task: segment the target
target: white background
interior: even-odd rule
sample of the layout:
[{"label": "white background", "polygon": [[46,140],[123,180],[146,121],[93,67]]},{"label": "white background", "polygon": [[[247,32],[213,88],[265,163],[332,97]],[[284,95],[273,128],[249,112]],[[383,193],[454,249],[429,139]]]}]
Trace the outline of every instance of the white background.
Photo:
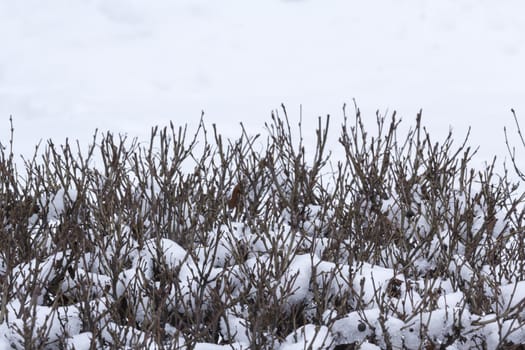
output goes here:
[{"label": "white background", "polygon": [[167,125],[171,119],[177,125],[189,123],[194,129],[203,109],[207,124],[216,123],[224,134],[233,138],[240,134],[239,122],[244,122],[252,133],[260,132],[274,109],[285,103],[292,121],[297,123],[301,104],[307,138],[319,115],[333,115],[331,146],[337,145],[337,130],[342,120],[341,106],[346,102],[352,115],[354,98],[372,128],[376,109],[384,113],[397,110],[408,128],[419,109],[423,108],[423,121],[436,140],[442,139],[452,126],[458,143],[472,125],[471,145],[481,145],[478,162],[488,161],[494,153],[505,157],[504,126],[513,128],[512,107],[522,119],[525,112],[525,4],[517,0],[490,1],[480,0],[281,1],[123,0],[0,0],[0,140],[5,146],[9,133],[8,116],[13,115],[15,126],[15,153],[30,154],[38,141],[53,138],[55,143],[63,143],[66,137],[88,143],[95,129],[123,132],[146,142],[152,125]]}]

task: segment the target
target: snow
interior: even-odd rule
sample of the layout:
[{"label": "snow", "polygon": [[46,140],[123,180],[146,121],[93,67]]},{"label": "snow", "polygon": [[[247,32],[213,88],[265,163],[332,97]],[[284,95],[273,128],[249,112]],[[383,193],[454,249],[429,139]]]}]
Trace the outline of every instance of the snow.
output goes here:
[{"label": "snow", "polygon": [[373,335],[373,331],[367,324],[368,320],[373,320],[379,318],[379,310],[376,308],[365,310],[362,313],[358,312],[353,312],[334,322],[332,330],[337,342],[343,344],[350,344],[356,342],[363,342],[367,336]]},{"label": "snow", "polygon": [[[494,348],[499,341],[500,334],[508,334],[507,340],[517,343],[525,342],[525,329],[509,319],[497,328],[492,315],[482,316],[472,315],[465,306],[465,295],[461,292],[453,291],[447,283],[438,279],[430,282],[441,294],[432,310],[421,309],[418,283],[396,273],[391,269],[357,261],[353,266],[339,265],[322,260],[315,254],[292,254],[286,266],[280,266],[271,260],[277,258],[251,246],[251,257],[241,265],[226,259],[223,268],[216,268],[215,258],[193,261],[186,250],[172,240],[164,238],[145,241],[142,248],[135,247],[131,267],[118,275],[117,297],[132,296],[129,307],[134,308],[134,320],[140,324],[148,319],[149,297],[137,293],[154,279],[153,264],[161,262],[167,270],[178,271],[180,288],[186,305],[189,301],[196,305],[197,286],[207,283],[213,288],[213,280],[222,272],[234,277],[230,292],[234,295],[242,294],[245,287],[251,293],[255,293],[250,284],[259,279],[276,288],[279,301],[289,310],[297,305],[313,303],[312,281],[317,280],[317,286],[327,286],[328,300],[349,293],[359,299],[360,308],[343,316],[327,309],[323,316],[326,325],[306,324],[293,331],[280,344],[280,350],[307,349],[330,349],[335,344],[362,344],[362,348],[374,349],[376,345],[366,342],[375,338],[381,348],[388,347],[416,349],[422,345],[421,333],[434,343],[443,344],[456,329],[465,330],[466,334],[483,334],[490,348]],[[151,348],[159,347],[145,333],[130,325],[118,324],[104,316],[111,297],[105,291],[110,289],[111,277],[78,268],[74,276],[63,278],[61,285],[64,295],[74,297],[75,289],[82,290],[82,283],[90,283],[91,293],[88,308],[105,326],[101,335],[106,344],[124,344],[130,347],[147,345]],[[69,348],[86,348],[93,334],[82,330],[81,312],[85,309],[84,302],[52,309],[38,301],[34,311],[36,326],[48,335],[47,341],[51,343],[65,334]],[[248,349],[251,343],[248,315],[244,305],[236,304],[226,309],[226,315],[219,320],[222,339],[232,344],[229,348]],[[34,261],[20,266],[14,274],[21,293],[28,281],[23,272],[41,265],[37,279],[54,279],[57,264],[67,256],[67,252],[53,255],[39,264]],[[24,303],[15,297],[7,304],[8,313],[7,322],[0,324],[0,330],[4,330],[1,341],[16,343],[21,341],[17,330],[23,328],[25,320],[18,316]],[[525,289],[522,282],[502,286],[494,309],[503,313],[510,312],[523,302]],[[301,242],[292,242],[281,253],[296,252]],[[198,343],[196,348],[205,349],[223,348],[215,344]],[[465,344],[456,344],[457,349],[473,346],[475,340],[465,340]],[[230,238],[225,233],[215,244],[224,246]],[[171,308],[176,308],[178,295],[173,291],[170,297],[173,302]],[[463,272],[452,269],[451,274],[470,280]],[[382,320],[385,306],[392,312],[388,319]],[[244,236],[254,235],[244,227]],[[86,251],[84,261],[89,260],[90,254]],[[238,228],[229,234],[239,234]],[[208,275],[202,272],[208,270],[212,272]],[[34,297],[43,298],[44,290],[41,295]],[[484,322],[484,329],[478,326]],[[522,309],[519,317],[524,317]]]},{"label": "snow", "polygon": [[[501,307],[505,310],[509,310],[516,309],[518,305],[522,305],[525,301],[525,281],[520,281],[520,282],[509,284],[501,287],[501,294],[498,301]],[[525,311],[520,311],[520,317],[525,317]]]},{"label": "snow", "polygon": [[50,201],[50,209],[48,215],[48,220],[57,220],[64,211],[67,205],[71,205],[75,201],[77,197],[77,193],[72,189],[67,192],[61,189],[51,198],[47,199],[44,197],[42,201],[41,206],[45,206],[48,199]]},{"label": "snow", "polygon": [[[373,124],[375,111],[397,111],[406,121],[413,121],[418,110],[424,109],[424,121],[434,135],[443,137],[452,126],[460,139],[472,125],[472,145],[481,145],[479,162],[490,161],[492,154],[505,155],[503,126],[513,127],[511,107],[521,116],[525,109],[524,70],[525,25],[521,17],[525,5],[517,0],[495,3],[479,0],[410,0],[355,3],[339,0],[329,2],[273,0],[255,3],[232,0],[217,2],[210,0],[149,1],[95,0],[52,1],[21,0],[0,3],[0,119],[0,141],[6,146],[9,134],[8,117],[13,114],[15,129],[15,152],[30,155],[38,141],[53,138],[56,143],[78,139],[86,146],[95,128],[120,132],[146,140],[151,126],[186,123],[195,126],[204,110],[208,124],[215,123],[226,136],[235,137],[240,134],[239,121],[254,133],[261,130],[271,111],[286,103],[292,120],[298,121],[301,104],[305,130],[313,129],[318,115],[332,114],[337,122],[342,118],[341,106],[355,98],[365,117]],[[314,133],[304,135],[311,141]]]},{"label": "snow", "polygon": [[240,317],[235,316],[233,313],[228,313],[225,320],[221,320],[221,325],[220,327],[223,334],[231,333],[231,337],[226,335],[224,340],[244,345],[248,347],[250,340],[248,336],[249,333],[247,321]]},{"label": "snow", "polygon": [[[397,110],[404,120],[411,121],[422,107],[424,123],[436,139],[442,139],[451,127],[460,139],[472,125],[471,144],[481,146],[476,162],[490,161],[492,155],[506,156],[503,127],[513,128],[512,107],[520,118],[525,112],[525,23],[522,19],[525,3],[515,0],[494,3],[482,0],[412,0],[371,2],[279,0],[261,2],[190,0],[148,2],[144,0],[65,0],[49,2],[22,0],[0,2],[0,145],[9,146],[9,116],[13,115],[15,152],[30,157],[38,141],[53,138],[55,143],[78,139],[85,147],[96,129],[125,133],[147,142],[151,126],[168,124],[197,126],[203,110],[207,124],[215,123],[226,137],[238,137],[241,121],[252,134],[260,131],[271,112],[284,102],[294,123],[302,112],[306,143],[312,143],[318,115],[333,114],[336,130],[342,118],[342,104],[353,104],[354,98],[371,126],[377,109],[383,112]],[[215,239],[189,252],[170,239],[148,240],[141,246],[130,238],[126,247],[131,266],[117,274],[116,297],[132,293],[135,285],[146,285],[154,273],[154,261],[160,257],[170,270],[177,270],[181,291],[167,293],[174,309],[181,295],[190,302],[203,279],[211,284],[226,266],[233,294],[250,291],[246,274],[268,279],[268,285],[280,286],[279,293],[289,308],[313,299],[312,281],[326,287],[331,298],[355,292],[365,310],[339,316],[335,310],[325,310],[324,325],[305,324],[284,338],[279,349],[328,349],[334,344],[359,343],[361,349],[380,349],[366,340],[395,334],[393,346],[415,348],[421,345],[420,330],[439,343],[458,326],[486,335],[488,349],[497,345],[503,333],[514,343],[525,342],[525,330],[508,320],[498,327],[493,321],[478,327],[477,323],[491,320],[495,315],[474,315],[465,310],[466,295],[452,288],[451,282],[435,279],[435,287],[441,291],[433,311],[418,311],[421,281],[409,280],[394,269],[365,263],[337,264],[322,260],[323,248],[329,245],[325,238],[304,238],[285,225],[262,236],[237,222],[232,230],[221,226]],[[60,287],[64,295],[74,298],[85,280],[91,281],[90,311],[108,324],[103,336],[108,343],[121,341],[130,347],[143,343],[148,335],[130,326],[122,326],[104,318],[110,296],[105,292],[114,278],[101,269],[95,252],[84,254],[85,267],[64,278]],[[63,332],[61,320],[67,319],[68,346],[72,349],[88,349],[93,334],[80,330],[80,304],[55,309],[38,305],[35,309],[35,324],[47,329],[51,342]],[[196,344],[195,349],[248,349],[250,344],[245,310],[234,304],[220,323],[221,337],[234,343],[228,346],[203,343]],[[67,258],[68,251],[15,267],[13,282],[22,295],[29,284],[56,277],[55,264]],[[492,298],[496,309],[511,312],[525,300],[525,281],[508,280]],[[16,329],[25,325],[18,313],[26,301],[14,299],[7,304],[7,321],[0,324],[0,350],[17,341]],[[77,193],[58,190],[52,198],[48,220],[57,222]],[[458,253],[449,271],[469,285],[475,269]],[[397,316],[386,320],[386,329],[381,329],[378,292]],[[311,205],[306,211],[311,218],[304,230],[311,235],[324,224],[315,217],[320,208]],[[277,248],[292,257],[290,264],[281,270],[268,252]],[[244,264],[236,264],[232,254],[237,243],[251,247]],[[430,243],[436,255],[449,242],[450,232],[443,232]],[[421,258],[416,267],[422,273],[433,269],[433,260]],[[138,323],[147,319],[144,300],[135,306]],[[28,281],[29,270],[40,270],[35,281]],[[312,254],[298,254],[304,246],[313,246]],[[41,305],[47,290],[34,296]],[[467,344],[449,344],[448,349],[461,349]],[[504,230],[500,216],[494,232]],[[117,249],[108,241],[108,253],[115,254]],[[6,269],[3,256],[0,261],[0,273]],[[329,146],[334,149],[338,144],[335,136]],[[487,284],[493,282],[487,269]],[[428,225],[422,218],[417,225]]]},{"label": "snow", "polygon": [[333,340],[327,327],[325,326],[305,325],[286,337],[285,342],[281,347],[280,350],[299,350],[307,348],[318,349],[330,349],[330,345],[332,344]]},{"label": "snow", "polygon": [[90,349],[90,344],[92,337],[93,336],[91,332],[84,332],[75,335],[71,337],[69,342],[68,345],[68,349],[82,350],[86,350]]}]

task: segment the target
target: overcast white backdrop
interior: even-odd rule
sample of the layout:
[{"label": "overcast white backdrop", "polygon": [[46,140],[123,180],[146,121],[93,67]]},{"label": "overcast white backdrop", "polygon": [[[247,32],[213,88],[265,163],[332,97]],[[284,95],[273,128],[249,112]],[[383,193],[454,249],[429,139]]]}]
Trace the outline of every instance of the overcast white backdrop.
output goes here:
[{"label": "overcast white backdrop", "polygon": [[385,0],[371,1],[269,0],[265,1],[203,0],[154,1],[138,0],[0,0],[0,140],[4,145],[8,137],[8,116],[13,115],[15,126],[15,152],[29,154],[38,141],[52,138],[59,144],[67,137],[88,143],[95,128],[120,132],[146,140],[151,126],[170,123],[196,125],[204,109],[207,123],[217,123],[221,131],[231,138],[240,135],[239,122],[244,122],[253,133],[261,131],[272,110],[285,103],[293,121],[298,121],[300,104],[307,133],[320,115],[332,114],[334,122],[332,144],[336,144],[336,129],[342,118],[341,106],[356,100],[366,119],[373,123],[375,111],[397,111],[408,124],[413,121],[418,110],[423,109],[425,123],[438,140],[452,127],[459,140],[472,125],[472,144],[481,146],[479,161],[488,160],[492,154],[505,155],[503,127],[513,127],[511,108],[515,108],[520,119],[525,117],[525,2],[517,0],[488,1],[484,0]]}]

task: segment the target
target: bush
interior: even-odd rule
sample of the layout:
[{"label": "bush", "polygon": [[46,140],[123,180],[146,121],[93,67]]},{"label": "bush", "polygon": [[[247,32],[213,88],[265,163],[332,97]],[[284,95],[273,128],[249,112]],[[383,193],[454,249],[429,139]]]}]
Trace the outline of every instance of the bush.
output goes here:
[{"label": "bush", "polygon": [[474,151],[467,145],[468,137],[457,146],[451,133],[443,142],[434,142],[421,124],[421,113],[408,135],[400,138],[395,113],[389,120],[378,114],[376,135],[367,133],[358,109],[350,120],[345,109],[339,140],[344,156],[334,164],[325,148],[329,135],[329,118],[319,120],[316,143],[308,153],[301,137],[294,139],[285,108],[271,117],[263,150],[258,146],[261,136],[249,136],[245,129],[238,140],[224,140],[214,126],[210,131],[202,121],[193,136],[184,128],[153,128],[149,145],[109,133],[96,135],[86,153],[68,142],[59,147],[50,142],[18,171],[11,147],[0,146],[0,282],[2,286],[0,313],[0,344],[20,349],[179,348],[279,349],[438,348],[497,348],[525,343],[523,205],[524,193],[504,175],[495,173],[495,160],[480,171],[469,167]]}]

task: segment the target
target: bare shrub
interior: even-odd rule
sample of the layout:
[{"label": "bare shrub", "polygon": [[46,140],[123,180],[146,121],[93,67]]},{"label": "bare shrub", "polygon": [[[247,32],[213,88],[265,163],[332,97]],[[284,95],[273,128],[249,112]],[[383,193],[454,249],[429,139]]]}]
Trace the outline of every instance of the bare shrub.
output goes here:
[{"label": "bare shrub", "polygon": [[404,136],[398,135],[400,122],[394,113],[389,119],[377,113],[375,129],[366,127],[356,106],[354,118],[349,118],[345,106],[339,140],[343,157],[334,160],[326,148],[331,118],[319,118],[315,145],[304,145],[301,131],[296,139],[285,108],[266,124],[267,137],[250,136],[243,127],[238,140],[224,140],[215,125],[210,131],[202,121],[192,135],[187,128],[152,128],[150,143],[144,144],[110,133],[96,134],[86,152],[67,141],[59,147],[50,141],[25,162],[23,171],[18,171],[12,147],[0,144],[0,282],[1,286],[0,331],[13,348],[57,349],[72,348],[81,342],[92,348],[188,348],[207,342],[232,348],[273,349],[300,344],[306,348],[357,348],[368,343],[384,348],[501,347],[525,343],[523,296],[523,193],[505,174],[495,174],[495,159],[480,171],[469,167],[475,151],[467,145],[468,136],[456,146],[452,134],[436,143],[423,126],[420,112],[412,129]]}]

